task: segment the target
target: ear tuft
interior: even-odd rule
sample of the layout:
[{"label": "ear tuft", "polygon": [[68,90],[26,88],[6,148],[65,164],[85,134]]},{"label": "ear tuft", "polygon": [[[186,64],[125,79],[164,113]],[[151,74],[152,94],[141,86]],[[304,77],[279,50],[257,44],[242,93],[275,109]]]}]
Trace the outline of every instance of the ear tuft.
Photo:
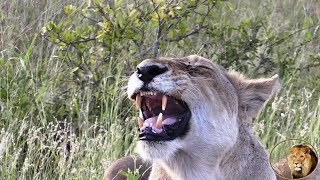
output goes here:
[{"label": "ear tuft", "polygon": [[230,81],[234,86],[238,94],[239,112],[239,116],[240,120],[245,121],[251,121],[252,118],[256,117],[259,112],[267,100],[276,92],[280,91],[280,84],[278,75],[275,75],[270,78],[251,79],[247,79],[242,75],[234,71],[229,71],[228,76]]}]

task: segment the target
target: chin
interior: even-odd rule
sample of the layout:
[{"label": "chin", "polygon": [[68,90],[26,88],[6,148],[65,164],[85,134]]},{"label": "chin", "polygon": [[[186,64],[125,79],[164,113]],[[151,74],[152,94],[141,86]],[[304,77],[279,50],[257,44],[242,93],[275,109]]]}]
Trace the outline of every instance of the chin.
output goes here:
[{"label": "chin", "polygon": [[137,151],[140,156],[146,161],[150,161],[151,162],[159,160],[163,161],[167,161],[171,159],[179,149],[183,148],[182,147],[179,139],[174,139],[176,140],[166,141],[142,141],[140,140],[137,145]]}]

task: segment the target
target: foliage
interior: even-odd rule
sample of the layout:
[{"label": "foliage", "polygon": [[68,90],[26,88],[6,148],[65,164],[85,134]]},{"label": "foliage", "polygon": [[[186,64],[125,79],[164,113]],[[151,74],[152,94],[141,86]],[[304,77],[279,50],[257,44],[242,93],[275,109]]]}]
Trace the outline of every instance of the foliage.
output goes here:
[{"label": "foliage", "polygon": [[[269,103],[254,122],[253,127],[255,133],[269,150],[278,142],[286,138],[303,138],[319,148],[320,142],[318,135],[320,129],[319,118],[319,80],[320,75],[319,32],[319,14],[317,9],[320,5],[316,0],[303,1],[291,0],[279,1],[275,0],[259,1],[240,0],[222,1],[218,0],[202,1],[189,0],[183,1],[145,0],[90,0],[86,1],[66,0],[36,2],[32,1],[0,1],[0,163],[0,177],[4,179],[101,179],[105,165],[125,154],[133,154],[136,130],[135,113],[125,94],[126,79],[134,70],[135,65],[143,59],[161,56],[180,56],[197,54],[213,60],[227,69],[236,69],[251,77],[266,76],[279,73],[282,79],[283,88],[273,103]],[[137,173],[127,173],[128,178],[136,179]]]}]

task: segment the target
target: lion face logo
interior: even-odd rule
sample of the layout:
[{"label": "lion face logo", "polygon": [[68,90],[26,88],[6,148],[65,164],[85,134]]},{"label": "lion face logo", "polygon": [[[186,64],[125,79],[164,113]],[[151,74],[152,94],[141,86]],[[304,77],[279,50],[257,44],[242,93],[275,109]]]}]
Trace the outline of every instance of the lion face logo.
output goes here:
[{"label": "lion face logo", "polygon": [[309,146],[301,145],[297,145],[290,148],[290,154],[288,158],[288,164],[290,168],[292,174],[294,178],[300,178],[304,177],[308,175],[315,169],[317,162],[317,158],[315,154]]}]

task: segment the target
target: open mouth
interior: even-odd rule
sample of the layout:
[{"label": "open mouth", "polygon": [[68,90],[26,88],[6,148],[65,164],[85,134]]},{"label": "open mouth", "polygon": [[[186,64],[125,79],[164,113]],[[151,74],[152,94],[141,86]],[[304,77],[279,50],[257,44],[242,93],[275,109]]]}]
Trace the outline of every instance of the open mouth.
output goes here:
[{"label": "open mouth", "polygon": [[141,91],[135,95],[136,105],[139,110],[138,124],[140,133],[139,136],[140,140],[155,141],[165,141],[172,140],[178,137],[182,137],[188,130],[188,122],[191,117],[191,113],[186,103],[183,101],[159,92],[151,91]]}]

